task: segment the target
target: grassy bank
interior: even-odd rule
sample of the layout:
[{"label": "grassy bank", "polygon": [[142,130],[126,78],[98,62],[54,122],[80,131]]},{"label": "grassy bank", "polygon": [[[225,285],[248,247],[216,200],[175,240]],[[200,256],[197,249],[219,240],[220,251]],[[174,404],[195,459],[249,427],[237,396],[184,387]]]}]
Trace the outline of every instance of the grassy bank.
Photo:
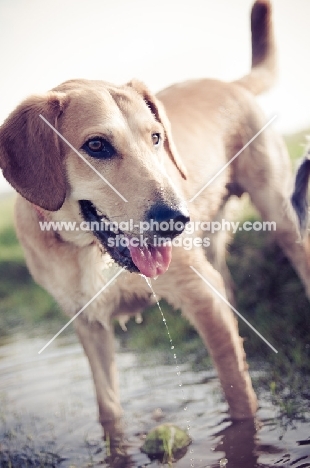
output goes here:
[{"label": "grassy bank", "polygon": [[52,298],[41,288],[35,284],[31,277],[25,264],[22,250],[16,236],[13,221],[14,196],[7,196],[0,199],[0,336],[7,335],[20,329],[27,330],[31,330],[35,327],[51,321],[59,321],[63,320],[62,314]]}]

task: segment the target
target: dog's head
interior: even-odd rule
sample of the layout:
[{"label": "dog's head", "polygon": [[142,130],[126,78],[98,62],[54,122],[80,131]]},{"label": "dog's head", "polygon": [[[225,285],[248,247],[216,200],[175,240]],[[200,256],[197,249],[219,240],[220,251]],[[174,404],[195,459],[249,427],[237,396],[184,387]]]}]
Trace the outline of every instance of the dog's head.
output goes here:
[{"label": "dog's head", "polygon": [[[97,224],[92,234],[96,236],[116,261],[131,271],[139,271],[151,277],[166,271],[171,257],[171,245],[156,245],[157,234],[171,239],[182,232],[189,217],[175,188],[163,167],[172,163],[178,170],[179,175],[186,179],[185,171],[172,139],[169,122],[162,105],[141,82],[133,81],[124,86],[117,87],[100,81],[74,80],[66,82],[44,95],[31,97],[22,103],[9,117],[0,129],[0,165],[7,180],[25,199],[47,211],[58,220],[64,217]],[[141,234],[141,225],[144,232],[138,246],[136,240]],[[163,222],[168,229],[160,229]]]}]

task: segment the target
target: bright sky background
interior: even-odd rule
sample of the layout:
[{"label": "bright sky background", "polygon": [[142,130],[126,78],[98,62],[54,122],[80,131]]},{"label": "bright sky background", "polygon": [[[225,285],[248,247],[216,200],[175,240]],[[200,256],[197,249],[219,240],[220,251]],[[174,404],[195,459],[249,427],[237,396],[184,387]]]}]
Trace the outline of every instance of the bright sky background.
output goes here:
[{"label": "bright sky background", "polygon": [[[4,120],[19,102],[30,94],[44,92],[63,81],[73,78],[101,79],[121,84],[134,77],[141,79],[155,92],[172,83],[190,78],[211,77],[226,80],[238,78],[250,69],[250,28],[249,17],[252,0],[43,0],[0,0],[0,123]],[[281,132],[292,132],[310,127],[310,62],[309,57],[310,35],[310,0],[273,0],[275,28],[279,59],[279,81],[275,89],[259,99],[268,116],[279,114],[275,124]],[[0,192],[8,188],[0,174]]]}]

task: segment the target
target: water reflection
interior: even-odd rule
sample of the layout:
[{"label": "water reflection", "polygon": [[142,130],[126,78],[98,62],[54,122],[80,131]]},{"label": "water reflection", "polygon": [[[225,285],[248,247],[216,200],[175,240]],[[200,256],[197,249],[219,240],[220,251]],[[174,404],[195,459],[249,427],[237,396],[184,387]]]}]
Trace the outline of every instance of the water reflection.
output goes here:
[{"label": "water reflection", "polygon": [[[97,410],[92,381],[87,361],[74,335],[62,337],[40,356],[38,352],[46,341],[46,336],[30,338],[20,334],[0,343],[0,466],[7,466],[5,460],[13,460],[14,468],[24,468],[27,462],[29,466],[43,466],[47,468],[57,466],[61,468],[95,466],[103,468],[117,468],[158,467],[158,463],[150,461],[140,450],[144,435],[158,424],[153,414],[160,407],[162,414],[162,422],[169,422],[186,429],[189,419],[191,425],[190,432],[193,442],[185,456],[175,464],[175,468],[189,468],[192,464],[197,468],[219,468],[221,459],[228,459],[227,468],[265,468],[279,466],[310,467],[309,424],[295,421],[294,425],[283,430],[274,419],[276,409],[262,399],[257,420],[231,423],[227,418],[226,403],[222,401],[220,386],[213,372],[192,372],[186,364],[181,365],[183,388],[178,387],[174,365],[166,365],[160,354],[140,357],[130,352],[120,352],[117,357],[120,376],[121,399],[124,407],[124,437],[121,444],[110,444],[110,451],[106,450],[102,437],[102,430],[97,421]],[[187,411],[183,411],[185,400]],[[299,446],[297,441],[304,441]]]},{"label": "water reflection", "polygon": [[248,421],[240,421],[232,423],[228,427],[216,434],[221,437],[220,442],[215,449],[215,451],[224,452],[229,464],[228,463],[229,468],[251,467],[254,468],[258,466],[257,434],[259,423],[255,420],[250,420]]}]

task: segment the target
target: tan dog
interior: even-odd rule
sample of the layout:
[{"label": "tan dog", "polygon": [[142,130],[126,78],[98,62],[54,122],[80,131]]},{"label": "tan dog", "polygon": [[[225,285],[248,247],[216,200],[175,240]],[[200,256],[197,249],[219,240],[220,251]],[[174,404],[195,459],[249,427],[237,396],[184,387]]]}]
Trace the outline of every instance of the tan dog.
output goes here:
[{"label": "tan dog", "polygon": [[[297,222],[289,201],[291,186],[290,163],[283,143],[269,125],[254,141],[191,202],[196,193],[261,130],[266,121],[256,103],[254,96],[271,86],[274,76],[274,49],[269,0],[258,0],[252,10],[252,69],[248,76],[231,83],[203,79],[174,85],[153,96],[141,82],[133,81],[121,87],[98,81],[74,80],[66,82],[44,95],[29,97],[9,116],[0,131],[0,165],[6,178],[19,193],[16,209],[16,225],[19,238],[24,248],[28,266],[35,280],[53,295],[68,315],[73,316],[100,291],[107,280],[103,272],[104,250],[125,270],[73,322],[89,360],[95,384],[101,424],[110,431],[117,425],[122,413],[118,392],[111,321],[115,316],[136,314],[152,301],[151,292],[139,271],[150,277],[160,275],[153,285],[157,295],[181,310],[198,331],[213,357],[230,410],[231,417],[237,419],[254,417],[257,407],[257,400],[251,384],[242,343],[231,308],[189,267],[193,267],[225,298],[230,291],[225,286],[227,275],[225,260],[225,235],[215,237],[208,248],[197,247],[187,250],[169,245],[158,247],[154,243],[158,233],[173,240],[183,230],[190,217],[191,221],[212,221],[223,215],[229,196],[247,192],[264,219],[277,222],[276,236],[297,270],[309,293],[309,256],[302,244],[297,242]],[[121,221],[132,227],[112,233],[109,228],[96,231],[42,231],[38,222],[43,220],[80,222],[85,221]],[[119,235],[130,241],[140,235],[139,222],[169,222],[169,230],[149,228],[143,234],[148,246],[114,247],[109,241]],[[43,121],[41,115],[73,146],[71,147]],[[80,152],[92,168],[77,155],[73,148]],[[100,178],[98,173],[108,181],[110,186]]]}]

